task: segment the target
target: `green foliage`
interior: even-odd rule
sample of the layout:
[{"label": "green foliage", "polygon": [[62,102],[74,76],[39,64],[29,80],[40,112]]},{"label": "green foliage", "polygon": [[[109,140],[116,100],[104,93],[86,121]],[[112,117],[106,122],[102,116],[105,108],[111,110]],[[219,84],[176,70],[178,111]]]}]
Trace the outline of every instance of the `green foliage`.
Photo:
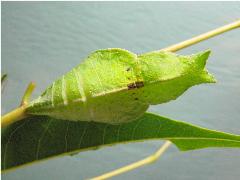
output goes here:
[{"label": "green foliage", "polygon": [[70,154],[115,144],[147,140],[171,140],[179,149],[184,151],[210,147],[240,147],[240,136],[206,129],[182,122],[173,120],[150,113],[146,113],[141,118],[135,121],[118,125],[114,125],[101,123],[80,121],[76,122],[58,120],[45,116],[34,117],[25,119],[9,126],[2,130],[2,170],[5,170],[19,167],[23,165],[56,156]]},{"label": "green foliage", "polygon": [[83,62],[49,86],[41,96],[30,104],[27,110],[28,114],[41,115],[47,115],[59,119],[64,119],[76,121],[89,121],[102,122],[112,124],[116,124],[133,121],[142,116],[147,109],[152,104],[161,104],[177,98],[189,88],[194,85],[205,83],[212,83],[216,80],[209,74],[205,68],[206,62],[210,53],[209,50],[190,56],[181,56],[173,53],[161,51],[147,53],[138,56],[135,54],[122,49],[105,49],[96,51],[88,56]]}]

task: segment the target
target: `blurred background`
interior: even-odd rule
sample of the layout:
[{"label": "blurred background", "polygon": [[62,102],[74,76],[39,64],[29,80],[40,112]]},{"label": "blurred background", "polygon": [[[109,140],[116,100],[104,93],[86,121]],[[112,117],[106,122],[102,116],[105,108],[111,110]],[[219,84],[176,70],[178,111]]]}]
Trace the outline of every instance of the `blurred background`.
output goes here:
[{"label": "blurred background", "polygon": [[[27,84],[32,80],[38,85],[33,95],[34,99],[53,81],[74,67],[91,52],[98,49],[116,47],[127,49],[138,54],[163,48],[231,22],[240,17],[240,2],[234,2],[92,2],[2,2],[2,21],[2,74],[7,72],[8,78],[2,93],[2,114],[3,114],[18,106]],[[150,107],[149,111],[171,118],[185,121],[208,128],[225,131],[231,133],[240,134],[240,30],[237,29],[178,52],[180,54],[190,54],[210,48],[212,53],[207,65],[208,69],[218,80],[217,84],[195,86],[175,101],[169,103]],[[72,180],[89,178],[117,168],[145,157],[156,151],[163,142],[159,141],[145,141],[147,142],[119,145],[100,149],[96,151],[83,152],[74,156],[67,156],[37,163],[2,175],[3,180],[40,180],[45,179]],[[237,180],[240,176],[240,149],[205,149],[188,152],[180,152],[173,144],[158,162],[116,177],[112,179],[158,179],[171,180],[175,179],[182,180],[194,179],[215,180]]]}]

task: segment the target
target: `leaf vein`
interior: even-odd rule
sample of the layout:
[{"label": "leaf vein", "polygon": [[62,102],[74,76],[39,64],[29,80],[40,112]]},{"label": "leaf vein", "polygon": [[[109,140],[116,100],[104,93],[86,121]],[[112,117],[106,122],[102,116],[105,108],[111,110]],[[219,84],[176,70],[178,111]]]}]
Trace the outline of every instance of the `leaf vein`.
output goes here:
[{"label": "leaf vein", "polygon": [[12,131],[10,135],[6,144],[4,155],[3,159],[4,165],[4,170],[6,167],[6,158],[8,146],[12,137],[17,131],[19,129],[25,125],[25,124],[30,120],[26,121],[22,124],[15,128],[16,129]]},{"label": "leaf vein", "polygon": [[41,136],[38,141],[36,155],[36,160],[38,160],[39,156],[41,142],[45,135],[48,130],[49,127],[52,121],[52,118],[48,123],[46,129],[45,127],[45,130],[43,126],[44,131],[43,131]]}]

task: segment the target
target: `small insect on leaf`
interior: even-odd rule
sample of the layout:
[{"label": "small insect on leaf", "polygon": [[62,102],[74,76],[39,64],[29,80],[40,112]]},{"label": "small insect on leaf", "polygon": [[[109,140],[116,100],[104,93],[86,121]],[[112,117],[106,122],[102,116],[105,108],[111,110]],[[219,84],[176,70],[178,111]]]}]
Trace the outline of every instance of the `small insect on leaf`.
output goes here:
[{"label": "small insect on leaf", "polygon": [[40,97],[29,104],[27,111],[29,114],[40,115],[47,115],[59,119],[66,119],[74,121],[91,121],[115,124],[132,121],[143,115],[150,105],[165,103],[175,99],[185,92],[189,87],[204,83],[215,83],[214,77],[208,73],[205,68],[206,62],[210,54],[210,50],[205,51],[189,56],[183,56],[168,52],[160,51],[152,52],[136,56],[137,55],[126,50],[116,48],[114,49],[105,49],[96,51],[89,55],[84,61],[50,85]]}]

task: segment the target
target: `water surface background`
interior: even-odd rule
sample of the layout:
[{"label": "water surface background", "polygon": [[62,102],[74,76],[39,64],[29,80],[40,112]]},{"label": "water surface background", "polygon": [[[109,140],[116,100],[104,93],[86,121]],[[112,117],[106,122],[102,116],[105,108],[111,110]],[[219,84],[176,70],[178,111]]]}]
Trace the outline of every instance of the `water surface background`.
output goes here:
[{"label": "water surface background", "polygon": [[[36,81],[37,87],[33,95],[36,98],[49,84],[61,75],[67,72],[91,52],[98,49],[114,47],[124,48],[137,53],[142,53],[163,48],[225,24],[240,18],[240,3],[236,2],[177,2],[95,2],[2,2],[2,73],[8,73],[8,79],[2,95],[2,113],[6,113],[17,106],[27,85],[31,81]],[[212,85],[201,85],[192,88],[175,101],[169,103],[150,107],[149,111],[209,128],[240,134],[240,30],[235,30],[178,52],[182,54],[190,54],[210,48],[212,53],[207,66],[217,79],[219,83]],[[133,162],[153,153],[164,142],[160,141],[149,141],[145,142],[114,146],[94,151],[83,152],[74,156],[67,156],[46,161],[1,175],[4,180],[40,180],[44,179],[55,180],[71,180],[89,178]],[[240,176],[240,149],[206,149],[189,152],[179,152],[173,144],[160,160],[152,164],[114,178],[112,179],[158,179],[171,180],[175,179],[182,180],[190,179],[219,180],[237,180]]]}]

